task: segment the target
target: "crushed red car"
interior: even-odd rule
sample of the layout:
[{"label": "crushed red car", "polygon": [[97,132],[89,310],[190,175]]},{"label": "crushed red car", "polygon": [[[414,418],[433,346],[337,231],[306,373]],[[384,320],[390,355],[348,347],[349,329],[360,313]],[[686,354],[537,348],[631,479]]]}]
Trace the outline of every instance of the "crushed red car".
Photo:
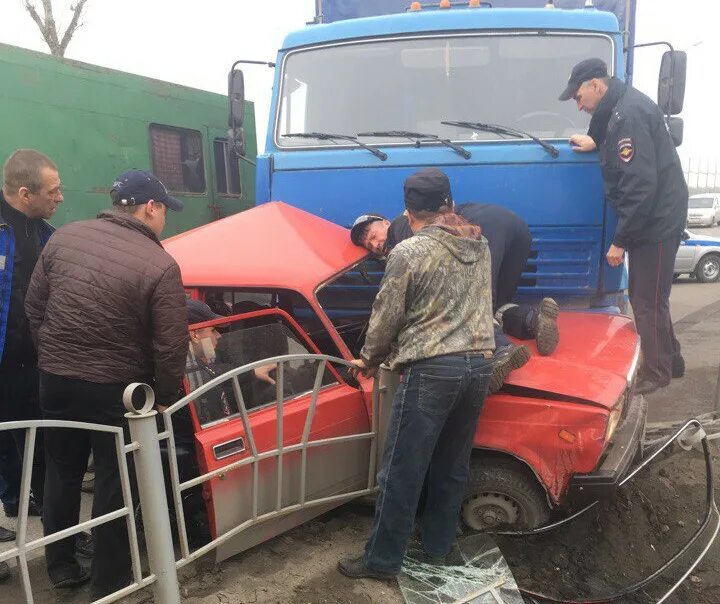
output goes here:
[{"label": "crushed red car", "polygon": [[[561,339],[555,354],[544,358],[535,353],[525,367],[512,372],[503,389],[487,398],[477,429],[470,481],[462,511],[463,523],[471,530],[536,527],[547,522],[554,510],[612,493],[640,451],[646,417],[645,399],[632,393],[639,355],[639,338],[628,316],[562,311],[559,320]],[[186,384],[188,393],[225,370],[279,355],[317,353],[349,360],[358,356],[384,264],[351,243],[346,229],[280,202],[266,204],[170,238],[163,244],[179,263],[187,291],[228,317],[194,326],[196,352],[190,354]],[[284,367],[283,417],[278,422],[276,386],[251,376],[237,390],[199,396],[191,403],[192,439],[198,470],[204,472],[219,470],[251,454],[250,441],[259,453],[273,449],[280,429],[285,447],[301,441],[316,376],[313,362],[298,359]],[[250,464],[222,473],[204,485],[204,497],[213,538],[267,511],[299,499],[302,453],[286,454],[280,473],[274,458],[262,459],[256,478]],[[353,380],[342,365],[329,363],[319,388],[312,427],[313,437],[328,438],[364,433],[370,430],[372,379]],[[348,440],[307,455],[307,494],[328,496],[362,488],[372,462],[368,440]],[[223,558],[270,538],[342,503],[338,501],[297,510],[249,528],[242,539],[231,539],[219,546],[218,557]],[[239,395],[246,404],[250,435],[236,401]],[[214,326],[221,329],[213,341],[205,341]],[[253,480],[259,496],[252,502]],[[382,391],[388,405],[392,390]]]}]

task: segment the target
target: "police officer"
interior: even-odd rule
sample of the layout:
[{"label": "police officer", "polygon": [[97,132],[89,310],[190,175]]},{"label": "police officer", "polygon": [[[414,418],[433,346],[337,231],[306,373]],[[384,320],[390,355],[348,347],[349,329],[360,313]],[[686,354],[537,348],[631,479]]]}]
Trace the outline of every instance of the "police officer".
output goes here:
[{"label": "police officer", "polygon": [[579,110],[592,114],[588,135],[573,135],[569,140],[577,152],[599,151],[606,196],[617,214],[617,227],[606,257],[610,266],[620,266],[627,251],[629,264],[629,295],[641,341],[644,360],[636,392],[648,393],[667,385],[671,378],[684,376],[684,363],[671,321],[669,303],[674,261],[686,222],[688,193],[679,158],[659,107],[645,95],[616,78],[608,76],[606,63],[594,57],[578,63],[573,69],[566,88],[559,97],[561,101],[574,99]]}]

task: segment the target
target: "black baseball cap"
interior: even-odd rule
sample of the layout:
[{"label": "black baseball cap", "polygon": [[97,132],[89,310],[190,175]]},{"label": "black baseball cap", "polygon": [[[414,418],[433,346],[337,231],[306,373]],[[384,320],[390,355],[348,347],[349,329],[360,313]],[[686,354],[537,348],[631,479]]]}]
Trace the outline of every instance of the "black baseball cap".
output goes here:
[{"label": "black baseball cap", "polygon": [[199,300],[189,298],[186,300],[187,316],[188,324],[191,325],[216,319],[222,318],[221,316],[213,312],[207,304]]},{"label": "black baseball cap", "polygon": [[113,184],[111,194],[114,205],[131,206],[140,205],[152,201],[161,202],[170,209],[176,211],[182,211],[183,203],[169,195],[165,186],[158,178],[148,171],[132,169],[120,175]]},{"label": "black baseball cap", "polygon": [[350,233],[351,241],[358,246],[362,246],[361,237],[366,226],[373,222],[378,221],[387,220],[383,215],[368,213],[360,216],[355,220],[351,228]]},{"label": "black baseball cap", "polygon": [[406,207],[411,210],[425,210],[436,212],[444,205],[452,206],[452,197],[449,179],[446,174],[436,168],[426,168],[407,177],[404,183],[404,199]]},{"label": "black baseball cap", "polygon": [[559,101],[565,101],[571,99],[576,93],[582,83],[595,78],[601,78],[609,76],[606,63],[598,58],[590,58],[580,62],[573,67],[567,86],[559,97]]}]

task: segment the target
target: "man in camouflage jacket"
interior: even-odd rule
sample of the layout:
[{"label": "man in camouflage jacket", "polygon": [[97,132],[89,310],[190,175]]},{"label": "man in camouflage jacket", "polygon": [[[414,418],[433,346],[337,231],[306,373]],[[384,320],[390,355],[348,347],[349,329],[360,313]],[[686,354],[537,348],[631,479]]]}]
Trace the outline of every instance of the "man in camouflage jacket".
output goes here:
[{"label": "man in camouflage jacket", "polygon": [[447,201],[451,192],[446,174],[431,168],[409,176],[405,182],[405,202],[411,226],[417,235],[398,244],[390,254],[383,280],[373,308],[366,340],[359,359],[353,362],[359,370],[371,375],[383,361],[403,373],[403,381],[393,400],[382,466],[377,478],[380,489],[371,534],[362,557],[340,561],[339,570],[348,577],[388,579],[399,573],[424,480],[428,476],[427,500],[422,520],[423,549],[432,560],[447,555],[455,538],[456,524],[468,475],[470,453],[477,422],[489,385],[495,345],[493,334],[490,257],[487,243],[479,228],[450,211]]}]

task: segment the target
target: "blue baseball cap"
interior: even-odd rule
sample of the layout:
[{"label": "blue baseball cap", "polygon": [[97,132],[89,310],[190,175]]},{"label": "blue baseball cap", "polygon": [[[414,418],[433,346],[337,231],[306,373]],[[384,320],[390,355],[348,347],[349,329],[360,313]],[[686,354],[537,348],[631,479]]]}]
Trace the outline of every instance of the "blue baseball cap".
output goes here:
[{"label": "blue baseball cap", "polygon": [[125,172],[119,176],[113,184],[111,191],[111,195],[114,205],[129,206],[141,205],[150,201],[161,202],[170,209],[176,211],[182,211],[183,203],[169,195],[165,186],[158,178],[148,171],[133,169]]}]

